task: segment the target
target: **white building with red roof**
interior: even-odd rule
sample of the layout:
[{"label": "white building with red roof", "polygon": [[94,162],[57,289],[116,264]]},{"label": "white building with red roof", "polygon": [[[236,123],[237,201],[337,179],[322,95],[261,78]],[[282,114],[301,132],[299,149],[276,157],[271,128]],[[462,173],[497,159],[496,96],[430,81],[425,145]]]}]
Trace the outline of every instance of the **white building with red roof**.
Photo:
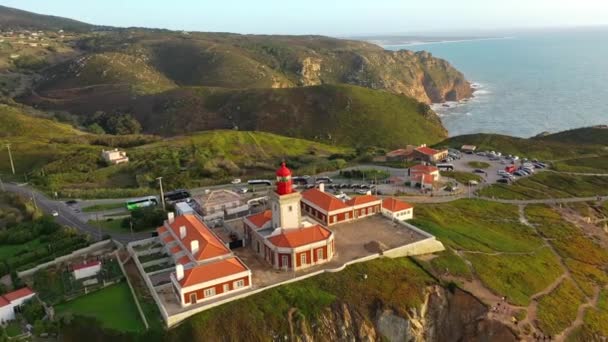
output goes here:
[{"label": "white building with red roof", "polygon": [[430,165],[419,164],[409,168],[408,172],[410,179],[410,183],[412,187],[419,186],[422,188],[432,188],[434,183],[440,180],[440,173],[438,168],[434,166]]},{"label": "white building with red roof", "polygon": [[347,222],[361,218],[377,214],[381,212],[381,200],[375,196],[369,195],[357,196],[345,202],[330,194],[325,192],[323,184],[317,189],[310,189],[302,192],[301,210],[322,224],[327,227],[340,223]]},{"label": "white building with red roof", "polygon": [[73,276],[74,276],[76,280],[91,277],[97,275],[101,270],[101,262],[97,260],[93,261],[89,261],[74,265],[72,267]]},{"label": "white building with red roof", "polygon": [[424,144],[414,149],[412,156],[414,159],[434,163],[440,161],[448,156],[448,149],[439,150],[428,147]]},{"label": "white building with red roof", "polygon": [[275,268],[289,270],[298,270],[330,261],[334,254],[334,234],[322,225],[301,216],[301,209],[302,195],[292,188],[291,172],[283,163],[277,171],[276,190],[270,194],[270,205],[271,209],[260,213],[248,216],[243,220],[245,241],[258,255]]},{"label": "white building with red roof", "polygon": [[251,272],[244,263],[237,258],[230,250],[197,216],[189,214],[176,217],[169,215],[169,219],[165,222],[163,226],[158,228],[157,232],[164,251],[171,256],[176,265],[176,270],[170,276],[174,291],[180,303],[183,307],[230,294],[234,292],[246,289],[251,287]]},{"label": "white building with red roof", "polygon": [[0,323],[6,322],[15,319],[15,308],[16,308],[22,305],[28,300],[34,297],[35,293],[29,287],[25,287],[18,290],[0,296]]},{"label": "white building with red roof", "polygon": [[386,216],[391,219],[403,221],[408,220],[413,218],[413,206],[410,204],[399,200],[394,198],[387,198],[382,201],[382,213]]}]

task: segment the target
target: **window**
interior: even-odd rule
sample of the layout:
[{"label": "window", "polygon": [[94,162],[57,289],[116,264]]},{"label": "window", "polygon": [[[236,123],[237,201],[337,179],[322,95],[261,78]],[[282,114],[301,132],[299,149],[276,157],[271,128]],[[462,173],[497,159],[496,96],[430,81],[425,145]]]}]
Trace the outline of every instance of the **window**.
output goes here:
[{"label": "window", "polygon": [[307,264],[307,258],[306,253],[302,253],[300,257],[301,259],[301,265],[303,265]]},{"label": "window", "polygon": [[336,221],[336,215],[332,216],[331,219],[332,223],[335,223]]},{"label": "window", "polygon": [[235,289],[244,287],[245,285],[244,280],[240,279],[242,280],[238,280],[234,282],[234,287]]},{"label": "window", "polygon": [[224,284],[223,287],[223,292],[225,293],[229,291],[230,291],[230,287],[229,284]]},{"label": "window", "polygon": [[347,220],[350,219],[350,212],[347,212],[345,215],[345,217]]},{"label": "window", "polygon": [[291,212],[293,211],[293,209],[291,205],[289,206],[288,207],[288,211]]},{"label": "window", "polygon": [[323,260],[324,258],[324,253],[322,252],[324,252],[322,248],[318,248],[320,249],[317,249],[317,260]]},{"label": "window", "polygon": [[190,302],[191,304],[195,304],[197,300],[197,298],[196,293],[192,293],[191,295],[190,293]]},{"label": "window", "polygon": [[205,298],[213,296],[216,294],[215,288],[209,288],[204,290],[204,296]]}]

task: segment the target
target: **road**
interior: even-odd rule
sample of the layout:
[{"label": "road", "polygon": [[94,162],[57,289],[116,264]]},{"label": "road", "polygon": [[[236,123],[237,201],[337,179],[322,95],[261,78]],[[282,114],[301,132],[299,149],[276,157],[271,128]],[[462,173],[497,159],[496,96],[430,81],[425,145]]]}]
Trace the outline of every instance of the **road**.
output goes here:
[{"label": "road", "polygon": [[17,193],[25,197],[34,199],[37,206],[45,213],[50,215],[55,210],[59,215],[55,218],[58,223],[75,228],[86,234],[90,235],[94,240],[100,240],[103,235],[109,235],[113,239],[123,243],[150,237],[150,233],[143,233],[125,234],[112,232],[102,231],[98,228],[91,225],[81,219],[74,210],[61,201],[55,201],[50,199],[45,195],[37,191],[26,185],[18,185],[5,182],[4,186],[7,191]]}]

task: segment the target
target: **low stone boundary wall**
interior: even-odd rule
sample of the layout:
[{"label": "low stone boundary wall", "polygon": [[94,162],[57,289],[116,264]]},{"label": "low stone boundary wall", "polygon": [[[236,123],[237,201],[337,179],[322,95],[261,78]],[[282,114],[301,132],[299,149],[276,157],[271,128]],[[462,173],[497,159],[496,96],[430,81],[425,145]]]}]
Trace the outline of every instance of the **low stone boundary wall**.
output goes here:
[{"label": "low stone boundary wall", "polygon": [[99,242],[95,243],[66,255],[58,257],[53,260],[36,266],[30,269],[19,272],[16,273],[20,277],[26,277],[31,275],[40,270],[56,264],[64,262],[82,255],[88,254],[96,250],[112,246],[115,243],[111,240],[104,240]]},{"label": "low stone boundary wall", "polygon": [[139,313],[146,328],[146,330],[149,329],[149,325],[145,316],[142,309],[134,289],[130,281],[130,280],[121,260],[119,258],[118,253],[116,253],[116,257],[118,261],[118,263],[125,278],[131,292],[133,299],[135,302]]}]

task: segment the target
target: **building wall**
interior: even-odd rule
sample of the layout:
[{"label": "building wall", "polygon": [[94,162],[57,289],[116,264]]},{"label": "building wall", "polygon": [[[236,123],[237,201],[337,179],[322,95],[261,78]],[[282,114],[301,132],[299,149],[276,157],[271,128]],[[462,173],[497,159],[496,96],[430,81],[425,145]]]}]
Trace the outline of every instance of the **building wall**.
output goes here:
[{"label": "building wall", "polygon": [[15,319],[14,309],[14,305],[9,304],[5,306],[0,308],[0,323]]},{"label": "building wall", "polygon": [[101,271],[101,264],[96,265],[85,268],[76,270],[73,271],[75,279],[80,279],[89,277],[93,276],[97,274]]},{"label": "building wall", "polygon": [[[216,284],[213,286],[201,289],[194,291],[184,293],[184,297],[183,299],[185,304],[192,304],[190,298],[192,294],[196,294],[197,303],[205,300],[213,298],[221,294],[227,293],[236,290],[241,290],[245,288],[250,286],[249,281],[249,277],[238,278],[225,282]],[[215,295],[208,297],[203,296],[206,290],[211,288],[215,288]],[[238,289],[234,288],[234,283],[240,280],[244,280],[244,286]],[[228,284],[229,290],[226,292],[224,292],[224,284]]]},{"label": "building wall", "polygon": [[402,221],[412,219],[413,217],[413,208],[396,212],[392,212],[383,208],[382,213],[387,217],[391,219],[394,219]]}]

